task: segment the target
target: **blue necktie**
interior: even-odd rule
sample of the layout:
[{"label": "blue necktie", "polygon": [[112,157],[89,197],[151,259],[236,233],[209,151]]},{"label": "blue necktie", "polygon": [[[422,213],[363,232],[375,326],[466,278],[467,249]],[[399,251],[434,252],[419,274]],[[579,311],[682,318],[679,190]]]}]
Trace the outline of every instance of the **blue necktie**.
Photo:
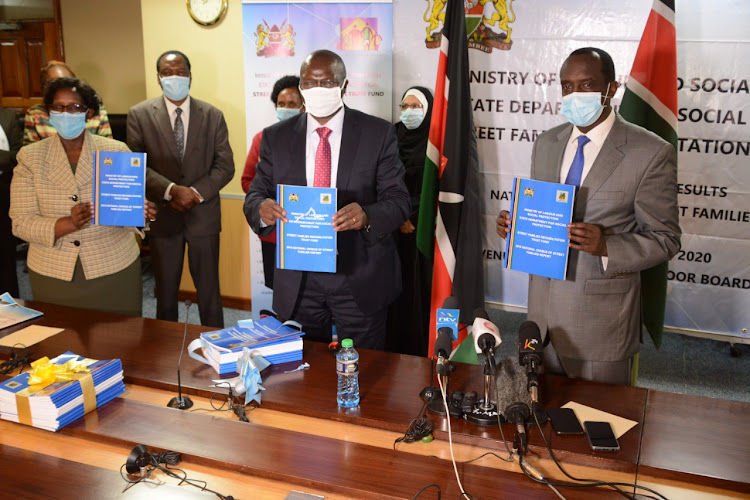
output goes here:
[{"label": "blue necktie", "polygon": [[579,187],[580,185],[583,171],[584,161],[584,155],[583,148],[590,140],[587,136],[583,135],[578,137],[578,145],[576,153],[566,178],[565,184],[572,185]]}]

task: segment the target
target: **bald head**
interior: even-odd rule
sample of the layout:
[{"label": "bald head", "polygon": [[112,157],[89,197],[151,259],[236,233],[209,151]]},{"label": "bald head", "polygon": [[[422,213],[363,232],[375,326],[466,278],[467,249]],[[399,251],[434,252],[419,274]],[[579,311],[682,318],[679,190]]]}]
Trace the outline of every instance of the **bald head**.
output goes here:
[{"label": "bald head", "polygon": [[308,55],[303,62],[300,68],[300,76],[309,72],[314,68],[328,72],[333,75],[340,85],[346,78],[346,70],[344,62],[338,54],[328,50],[317,50]]}]

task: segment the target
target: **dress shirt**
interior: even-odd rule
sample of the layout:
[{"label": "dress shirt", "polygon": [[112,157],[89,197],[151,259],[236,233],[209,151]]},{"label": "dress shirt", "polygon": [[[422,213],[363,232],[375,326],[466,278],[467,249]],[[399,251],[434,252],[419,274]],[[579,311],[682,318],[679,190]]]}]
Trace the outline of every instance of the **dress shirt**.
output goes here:
[{"label": "dress shirt", "polygon": [[[175,104],[164,96],[165,105],[166,105],[171,126],[174,132],[175,123],[177,116],[176,110],[178,107],[182,110],[181,117],[183,124],[185,142],[183,145],[183,151],[185,151],[188,134],[190,111],[190,97],[189,94],[180,106],[175,105]],[[164,195],[164,200],[171,201],[172,197],[170,192],[175,183],[173,182],[168,185]],[[191,186],[191,187],[201,198],[201,204],[204,201],[199,192]]]},{"label": "dress shirt", "polygon": [[[615,113],[612,109],[605,120],[593,129],[584,134],[575,125],[566,147],[561,166],[560,173],[560,183],[564,183],[574,159],[578,145],[578,136],[585,135],[591,140],[583,147],[584,157],[584,163],[580,185],[583,185],[585,179],[597,157],[615,121]],[[608,262],[608,257],[601,256],[602,267],[606,270]]]},{"label": "dress shirt", "polygon": [[342,135],[345,109],[342,107],[325,125],[321,125],[310,113],[307,113],[306,154],[306,177],[308,186],[314,186],[315,161],[317,148],[320,141],[320,137],[316,130],[317,128],[326,127],[332,131],[328,138],[331,148],[331,187],[336,187],[338,164],[339,159]]},{"label": "dress shirt", "polygon": [[568,141],[563,158],[560,171],[560,183],[565,183],[569,171],[576,153],[578,145],[578,136],[585,135],[591,140],[583,147],[584,159],[584,163],[580,185],[583,185],[585,179],[597,157],[615,121],[615,114],[613,109],[604,121],[588,132],[584,134],[575,125]]}]

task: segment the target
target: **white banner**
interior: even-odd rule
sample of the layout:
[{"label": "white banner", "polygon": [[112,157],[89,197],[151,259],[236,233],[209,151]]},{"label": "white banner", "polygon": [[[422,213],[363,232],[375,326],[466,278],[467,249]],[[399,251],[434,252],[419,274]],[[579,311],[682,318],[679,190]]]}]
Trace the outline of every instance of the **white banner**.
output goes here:
[{"label": "white banner", "polygon": [[[747,41],[746,21],[750,15],[750,3],[727,0],[712,2],[680,1],[676,15],[678,45],[679,103],[679,199],[684,251],[670,263],[670,285],[666,326],[748,337],[750,322],[750,165],[748,74],[750,67],[750,45]],[[617,77],[622,86],[626,81],[653,1],[649,0],[618,1],[540,0],[467,0],[471,85],[483,191],[485,239],[486,301],[525,308],[527,301],[527,275],[502,269],[503,243],[495,232],[495,219],[500,209],[508,209],[513,176],[529,176],[532,143],[538,134],[564,121],[559,115],[561,95],[558,74],[561,63],[573,49],[592,45],[608,51],[615,61]],[[400,95],[413,84],[434,88],[438,56],[435,42],[443,25],[438,17],[444,6],[442,0],[423,2],[396,0],[394,7],[394,118]],[[622,93],[621,88],[612,103],[618,108]]]}]

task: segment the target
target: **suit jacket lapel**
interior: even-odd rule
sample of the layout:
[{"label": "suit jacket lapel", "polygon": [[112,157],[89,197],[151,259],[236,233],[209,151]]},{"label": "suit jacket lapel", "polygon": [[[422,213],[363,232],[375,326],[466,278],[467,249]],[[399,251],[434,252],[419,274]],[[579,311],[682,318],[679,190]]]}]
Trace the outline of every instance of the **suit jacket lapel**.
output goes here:
[{"label": "suit jacket lapel", "polygon": [[306,167],[306,158],[307,146],[306,142],[307,134],[307,113],[301,113],[293,127],[293,137],[289,143],[290,151],[290,167],[288,172],[294,180],[289,182],[289,184],[307,186]]},{"label": "suit jacket lapel", "polygon": [[90,133],[85,130],[84,141],[76,170],[75,179],[78,186],[92,186],[93,174],[93,142],[90,137]]},{"label": "suit jacket lapel", "polygon": [[344,108],[345,116],[344,114],[343,128],[339,156],[337,175],[337,188],[342,190],[346,188],[350,179],[351,174],[355,164],[357,148],[361,136],[360,125],[357,119],[349,112],[347,107]]},{"label": "suit jacket lapel", "polygon": [[625,156],[618,148],[627,142],[626,130],[621,121],[620,115],[616,115],[614,123],[595,161],[581,186],[581,190],[585,195],[585,199],[589,200],[599,189],[620,163]]},{"label": "suit jacket lapel", "polygon": [[162,96],[161,98],[157,98],[152,109],[153,118],[163,139],[163,143],[166,144],[169,151],[177,162],[181,162],[177,148],[173,130],[168,112]]},{"label": "suit jacket lapel", "polygon": [[[188,134],[186,141],[184,152],[184,158],[187,158],[192,149],[196,147],[199,143],[199,137],[201,137],[204,118],[204,108],[196,100],[191,97],[190,102],[190,114],[188,128]],[[172,140],[175,142],[175,152],[176,150],[176,141]]]},{"label": "suit jacket lapel", "polygon": [[51,185],[59,186],[60,189],[67,193],[73,194],[78,192],[77,184],[72,172],[70,163],[59,137],[57,136],[48,139],[50,145],[46,157],[46,164],[49,165],[49,177]]},{"label": "suit jacket lapel", "polygon": [[563,156],[567,145],[567,142],[572,132],[572,126],[563,129],[557,136],[557,141],[552,144],[546,151],[538,151],[537,154],[543,154],[548,156],[547,161],[543,161],[536,160],[536,163],[542,167],[542,171],[537,172],[536,179],[545,181],[557,183],[559,182]]}]

